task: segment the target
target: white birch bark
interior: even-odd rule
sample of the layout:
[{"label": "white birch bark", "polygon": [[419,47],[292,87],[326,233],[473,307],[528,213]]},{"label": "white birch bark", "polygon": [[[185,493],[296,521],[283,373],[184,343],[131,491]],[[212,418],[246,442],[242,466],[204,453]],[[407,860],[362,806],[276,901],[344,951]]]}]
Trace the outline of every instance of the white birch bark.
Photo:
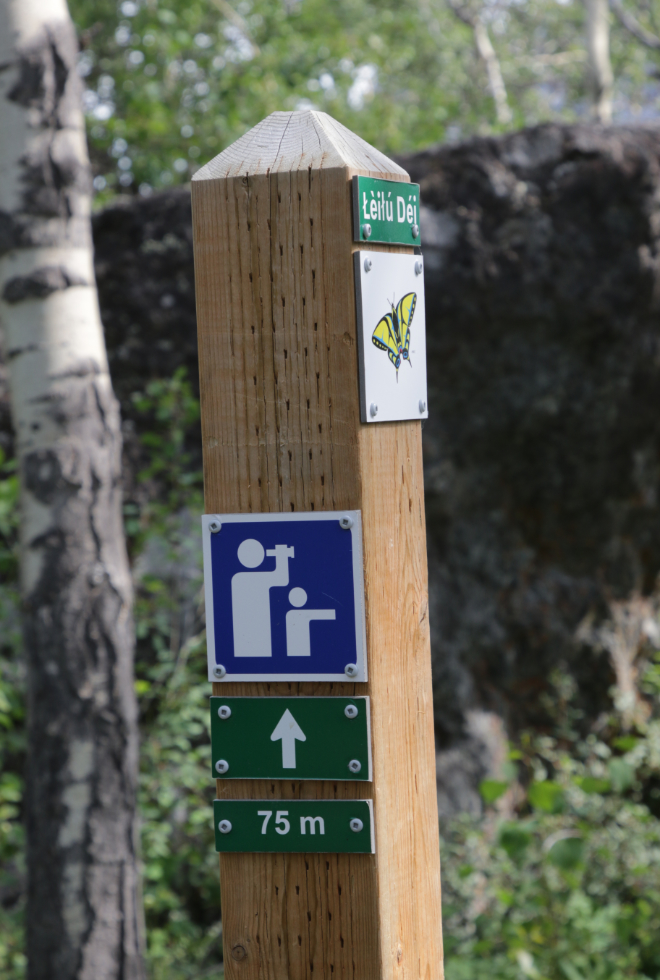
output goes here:
[{"label": "white birch bark", "polygon": [[587,24],[587,48],[592,105],[592,114],[599,123],[610,124],[612,117],[613,75],[610,58],[609,41],[609,13],[608,0],[586,0]]},{"label": "white birch bark", "polygon": [[76,68],[77,44],[65,0],[0,0],[0,321],[4,334],[21,478],[22,523],[21,552],[28,682],[28,761],[26,811],[28,858],[28,980],[133,980],[143,975],[135,832],[135,802],[137,775],[137,726],[133,679],[132,592],[121,518],[120,419],[109,376],[92,263],[88,158]]}]

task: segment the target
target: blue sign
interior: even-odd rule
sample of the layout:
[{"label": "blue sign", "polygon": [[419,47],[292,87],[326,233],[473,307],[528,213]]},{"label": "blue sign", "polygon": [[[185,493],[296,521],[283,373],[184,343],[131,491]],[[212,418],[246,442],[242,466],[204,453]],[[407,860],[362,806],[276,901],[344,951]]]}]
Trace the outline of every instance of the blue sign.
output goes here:
[{"label": "blue sign", "polygon": [[289,680],[366,681],[366,670],[361,528],[360,511],[277,514],[206,515],[202,518],[203,534],[209,680],[218,681],[266,681]]}]

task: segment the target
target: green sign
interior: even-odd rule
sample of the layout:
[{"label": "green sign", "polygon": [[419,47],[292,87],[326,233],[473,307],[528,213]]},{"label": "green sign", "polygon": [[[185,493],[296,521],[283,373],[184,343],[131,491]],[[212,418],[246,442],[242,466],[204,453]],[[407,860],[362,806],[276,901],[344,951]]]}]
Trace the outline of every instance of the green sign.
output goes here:
[{"label": "green sign", "polygon": [[374,853],[373,813],[371,800],[277,800],[257,801],[216,799],[213,804],[214,814],[216,850],[222,852]]},{"label": "green sign", "polygon": [[354,241],[391,243],[417,246],[421,245],[420,220],[420,189],[418,184],[405,183],[360,176],[353,176],[353,201]]},{"label": "green sign", "polygon": [[371,777],[369,702],[367,697],[216,697],[211,697],[212,776],[223,779],[240,778],[356,780],[369,781]]}]

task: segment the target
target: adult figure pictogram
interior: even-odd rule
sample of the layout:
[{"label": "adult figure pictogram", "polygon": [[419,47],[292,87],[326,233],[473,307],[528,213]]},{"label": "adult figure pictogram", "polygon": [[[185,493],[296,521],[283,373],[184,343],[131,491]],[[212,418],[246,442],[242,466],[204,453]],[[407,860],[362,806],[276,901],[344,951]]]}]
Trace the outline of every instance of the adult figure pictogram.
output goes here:
[{"label": "adult figure pictogram", "polygon": [[274,587],[286,587],[289,583],[288,558],[294,558],[294,548],[279,544],[273,549],[265,550],[262,544],[255,539],[246,539],[238,546],[237,555],[240,562],[247,569],[257,569],[263,562],[265,557],[275,557],[275,569],[270,571],[249,571],[236,573],[231,580],[234,657],[272,657],[272,644],[270,598],[270,589]]}]

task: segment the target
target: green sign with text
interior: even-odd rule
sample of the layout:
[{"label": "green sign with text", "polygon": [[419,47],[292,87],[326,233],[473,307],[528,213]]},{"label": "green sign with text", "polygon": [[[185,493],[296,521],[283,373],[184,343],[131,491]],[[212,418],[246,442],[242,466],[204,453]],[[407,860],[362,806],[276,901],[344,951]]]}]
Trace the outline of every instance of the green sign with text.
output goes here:
[{"label": "green sign with text", "polygon": [[216,850],[220,852],[349,853],[374,853],[373,810],[371,800],[216,800],[214,802],[214,815]]},{"label": "green sign with text", "polygon": [[210,699],[211,709],[212,775],[217,778],[317,779],[370,781],[371,775],[369,697],[237,697],[215,696]]},{"label": "green sign with text", "polygon": [[417,246],[421,245],[420,218],[420,189],[418,184],[405,183],[361,176],[353,176],[353,202],[354,240],[362,242],[399,244]]}]

